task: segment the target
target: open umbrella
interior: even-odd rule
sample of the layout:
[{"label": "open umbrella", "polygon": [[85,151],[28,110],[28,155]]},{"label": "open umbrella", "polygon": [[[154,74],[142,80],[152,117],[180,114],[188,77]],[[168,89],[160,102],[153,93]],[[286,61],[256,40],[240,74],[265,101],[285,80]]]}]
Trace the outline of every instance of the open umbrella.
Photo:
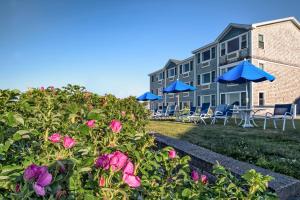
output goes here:
[{"label": "open umbrella", "polygon": [[150,92],[147,92],[142,95],[138,97],[137,98],[138,101],[152,101],[159,100],[163,99],[161,97],[154,94]]},{"label": "open umbrella", "polygon": [[275,77],[272,75],[257,67],[249,62],[246,59],[240,63],[235,67],[219,77],[217,81],[221,83],[246,83],[246,102],[247,106],[249,101],[248,96],[248,92],[247,88],[248,82],[261,82],[267,80],[271,81],[271,82],[275,80]]},{"label": "open umbrella", "polygon": [[[163,93],[178,93],[183,92],[192,91],[196,90],[196,88],[190,85],[186,84],[182,82],[177,79],[176,81],[172,83],[167,87],[163,90]],[[178,96],[178,107],[179,105],[179,94]]]}]

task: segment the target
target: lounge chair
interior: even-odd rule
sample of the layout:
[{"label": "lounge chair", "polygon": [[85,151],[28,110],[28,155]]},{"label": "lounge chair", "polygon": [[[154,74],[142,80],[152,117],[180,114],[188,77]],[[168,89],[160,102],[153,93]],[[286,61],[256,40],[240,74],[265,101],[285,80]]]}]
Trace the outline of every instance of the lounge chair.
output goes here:
[{"label": "lounge chair", "polygon": [[154,116],[155,119],[164,119],[166,116],[166,114],[168,110],[168,106],[164,106],[163,105],[162,110],[158,110],[156,114]]},{"label": "lounge chair", "polygon": [[290,119],[292,121],[292,125],[294,129],[296,129],[294,121],[293,110],[292,112],[293,105],[291,104],[275,104],[274,110],[273,114],[268,112],[265,114],[264,125],[264,129],[266,129],[267,120],[273,119],[273,123],[275,128],[277,128],[276,120],[283,120],[283,124],[282,131],[285,131],[286,121],[288,119]]},{"label": "lounge chair", "polygon": [[194,106],[192,107],[191,107],[189,112],[184,114],[179,115],[179,120],[183,122],[187,120],[187,121],[191,122],[190,117],[195,115],[196,113],[196,109],[198,108]]},{"label": "lounge chair", "polygon": [[166,116],[167,118],[175,116],[176,108],[177,110],[177,105],[170,105],[172,106],[168,106],[168,108],[165,114],[165,118]]},{"label": "lounge chair", "polygon": [[205,119],[210,119],[212,115],[212,113],[210,107],[210,103],[203,103],[201,107],[200,113],[198,115],[197,113],[192,116],[189,117],[189,120],[192,122],[197,123],[202,122],[206,125]]},{"label": "lounge chair", "polygon": [[232,105],[228,106],[227,104],[221,104],[217,106],[213,115],[212,118],[211,124],[215,124],[218,118],[219,119],[223,119],[224,121],[224,126],[225,126],[229,119],[230,118],[232,117],[233,111],[234,110],[232,110],[234,106]]}]

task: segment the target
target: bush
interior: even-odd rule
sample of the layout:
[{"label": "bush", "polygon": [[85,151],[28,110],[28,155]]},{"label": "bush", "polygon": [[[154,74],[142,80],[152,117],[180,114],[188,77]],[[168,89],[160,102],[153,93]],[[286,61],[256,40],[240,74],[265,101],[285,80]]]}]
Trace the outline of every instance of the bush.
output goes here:
[{"label": "bush", "polygon": [[134,97],[119,99],[111,95],[101,96],[86,91],[84,87],[69,85],[61,89],[51,87],[29,90],[23,93],[16,90],[0,90],[0,196],[5,199],[147,199],[268,199],[277,198],[271,193],[266,191],[271,177],[262,175],[251,170],[244,175],[240,181],[235,178],[220,165],[215,165],[214,172],[217,178],[216,183],[209,183],[206,176],[190,170],[189,163],[190,158],[186,156],[181,158],[177,155],[175,150],[170,147],[155,151],[154,144],[154,138],[145,132],[145,127],[149,114],[144,105],[137,102]]}]

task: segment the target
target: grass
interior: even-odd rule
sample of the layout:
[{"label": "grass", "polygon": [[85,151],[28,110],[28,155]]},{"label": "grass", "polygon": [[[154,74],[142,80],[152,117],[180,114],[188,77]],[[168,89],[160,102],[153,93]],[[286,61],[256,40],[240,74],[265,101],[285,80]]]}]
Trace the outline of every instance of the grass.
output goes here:
[{"label": "grass", "polygon": [[196,125],[189,123],[183,123],[171,121],[150,121],[147,127],[147,131],[153,131],[172,137],[185,140],[211,150],[234,158],[241,161],[245,161],[268,169],[300,179],[300,120],[296,120],[296,130],[291,127],[291,122],[287,121],[287,128],[285,132],[281,132],[282,123],[278,123],[278,129],[274,129],[271,123],[268,126],[267,130],[262,130],[262,120],[257,123],[261,126],[257,128],[245,129],[238,127],[232,123],[224,127],[221,122],[221,121],[215,125]]}]

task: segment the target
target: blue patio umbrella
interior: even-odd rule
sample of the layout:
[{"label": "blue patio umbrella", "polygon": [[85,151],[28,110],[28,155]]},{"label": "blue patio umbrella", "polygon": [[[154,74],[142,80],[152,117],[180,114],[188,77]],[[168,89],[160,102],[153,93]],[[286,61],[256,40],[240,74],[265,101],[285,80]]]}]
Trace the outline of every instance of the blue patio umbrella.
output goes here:
[{"label": "blue patio umbrella", "polygon": [[275,80],[275,77],[272,75],[257,67],[249,62],[246,59],[240,63],[235,67],[219,77],[217,81],[221,83],[246,83],[246,96],[247,94],[246,100],[247,106],[248,104],[248,95],[247,86],[248,82],[260,82],[268,80],[272,82],[273,81]]},{"label": "blue patio umbrella", "polygon": [[[182,82],[177,79],[176,81],[172,83],[167,87],[163,90],[163,93],[176,93],[192,91],[196,90],[196,88],[190,85],[186,84]],[[178,106],[179,104],[179,94],[178,96]]]},{"label": "blue patio umbrella", "polygon": [[147,92],[142,95],[138,97],[137,98],[138,101],[152,101],[159,100],[163,99],[161,97],[154,94],[150,92]]}]

